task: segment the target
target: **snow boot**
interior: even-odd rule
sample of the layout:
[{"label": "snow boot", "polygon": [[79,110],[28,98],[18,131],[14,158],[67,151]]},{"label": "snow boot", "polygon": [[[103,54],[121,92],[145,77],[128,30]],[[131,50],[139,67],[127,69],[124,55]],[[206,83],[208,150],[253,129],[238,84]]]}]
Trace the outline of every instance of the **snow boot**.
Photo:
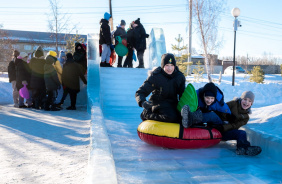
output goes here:
[{"label": "snow boot", "polygon": [[106,62],[100,62],[100,67],[105,67]]},{"label": "snow boot", "polygon": [[191,113],[191,117],[193,124],[198,124],[202,122],[203,117],[202,113],[200,109],[199,109],[196,111]]},{"label": "snow boot", "polygon": [[76,110],[76,107],[74,106],[70,106],[65,109],[69,110]]},{"label": "snow boot", "polygon": [[257,146],[249,146],[245,148],[243,147],[241,147],[237,148],[236,153],[238,155],[244,155],[255,156],[261,153],[262,150],[261,147]]},{"label": "snow boot", "polygon": [[182,124],[184,128],[188,128],[192,125],[191,116],[190,107],[188,105],[184,105],[181,110],[182,122]]},{"label": "snow boot", "polygon": [[261,153],[262,150],[261,147],[257,146],[251,146],[247,147],[246,151],[246,155],[253,156],[255,156]]}]

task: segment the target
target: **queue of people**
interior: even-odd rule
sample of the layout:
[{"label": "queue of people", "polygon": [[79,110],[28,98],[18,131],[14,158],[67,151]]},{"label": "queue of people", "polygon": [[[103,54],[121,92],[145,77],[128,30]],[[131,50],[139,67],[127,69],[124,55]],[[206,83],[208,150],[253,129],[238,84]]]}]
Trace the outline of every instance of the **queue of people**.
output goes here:
[{"label": "queue of people", "polygon": [[[191,112],[189,105],[184,105],[179,113],[177,109],[177,104],[185,89],[185,78],[176,65],[174,55],[167,53],[162,56],[161,66],[153,70],[148,77],[136,92],[135,97],[138,105],[144,108],[140,118],[144,121],[147,120],[153,120],[165,122],[180,123],[184,128],[188,128],[196,126],[207,126],[215,128],[221,132],[222,136],[222,140],[237,140],[237,145],[236,154],[241,155],[247,155],[252,156],[257,155],[263,150],[258,146],[252,146],[248,140],[245,130],[239,130],[240,127],[247,124],[255,96],[251,91],[244,91],[240,98],[236,98],[226,103],[224,101],[224,94],[213,82],[209,83],[197,90],[198,106],[197,111]],[[149,101],[145,98],[151,94]]]},{"label": "queue of people", "polygon": [[140,64],[135,68],[144,68],[144,53],[146,49],[146,38],[150,37],[146,32],[145,28],[141,23],[139,18],[129,24],[129,28],[127,30],[125,29],[126,23],[123,19],[117,27],[116,30],[111,33],[109,23],[111,16],[110,14],[106,12],[103,19],[101,19],[100,24],[99,44],[101,45],[102,49],[100,67],[112,67],[110,60],[111,54],[115,51],[115,47],[118,43],[117,37],[119,37],[123,40],[125,40],[126,45],[128,52],[124,64],[122,64],[123,56],[118,56],[118,62],[117,67],[124,67],[133,68],[132,60],[133,62],[134,49],[137,53],[137,57]]},{"label": "queue of people", "polygon": [[[65,51],[60,51],[59,59],[56,52],[50,51],[44,56],[43,48],[40,46],[35,50],[29,62],[27,62],[28,58],[28,54],[27,53],[14,50],[13,57],[8,66],[8,70],[9,82],[12,83],[14,107],[21,108],[29,108],[42,109],[48,111],[58,111],[62,109],[62,105],[67,95],[70,94],[71,105],[65,109],[70,110],[76,110],[76,97],[80,89],[79,79],[81,79],[86,85],[87,83],[85,76],[87,69],[86,51],[82,44],[76,43],[75,51],[74,54],[70,53],[65,54]],[[29,95],[25,101],[24,98],[19,92],[23,87],[27,87]]]}]

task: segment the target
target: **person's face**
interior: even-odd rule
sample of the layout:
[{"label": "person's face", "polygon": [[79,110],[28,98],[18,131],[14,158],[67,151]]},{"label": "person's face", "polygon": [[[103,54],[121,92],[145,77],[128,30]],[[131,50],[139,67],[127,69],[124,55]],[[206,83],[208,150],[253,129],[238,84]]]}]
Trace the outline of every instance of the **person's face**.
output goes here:
[{"label": "person's face", "polygon": [[204,100],[207,106],[208,105],[209,106],[210,105],[215,101],[215,97],[210,96],[206,96],[205,95]]},{"label": "person's face", "polygon": [[139,25],[137,24],[133,24],[133,28],[134,28]]},{"label": "person's face", "polygon": [[252,103],[251,99],[247,98],[243,98],[241,101],[241,107],[245,110],[251,107]]},{"label": "person's face", "polygon": [[125,29],[125,25],[121,25],[121,28]]},{"label": "person's face", "polygon": [[78,46],[77,49],[81,49],[81,46]]},{"label": "person's face", "polygon": [[170,75],[174,72],[175,66],[172,64],[166,64],[164,67],[164,71],[168,74]]}]

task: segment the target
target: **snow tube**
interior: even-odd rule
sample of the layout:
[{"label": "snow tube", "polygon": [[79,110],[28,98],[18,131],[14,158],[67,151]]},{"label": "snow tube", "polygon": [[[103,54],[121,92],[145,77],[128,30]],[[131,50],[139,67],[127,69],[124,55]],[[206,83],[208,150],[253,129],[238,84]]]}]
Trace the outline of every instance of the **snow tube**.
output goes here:
[{"label": "snow tube", "polygon": [[139,125],[137,130],[139,138],[145,142],[153,145],[167,148],[180,149],[186,149],[205,148],[213,146],[219,143],[222,137],[220,132],[216,129],[207,127],[203,127],[185,128],[179,124],[175,123],[168,123],[151,120],[146,120]]},{"label": "snow tube", "polygon": [[26,84],[24,84],[24,85],[19,91],[19,93],[22,98],[29,99],[29,92],[26,86]]}]

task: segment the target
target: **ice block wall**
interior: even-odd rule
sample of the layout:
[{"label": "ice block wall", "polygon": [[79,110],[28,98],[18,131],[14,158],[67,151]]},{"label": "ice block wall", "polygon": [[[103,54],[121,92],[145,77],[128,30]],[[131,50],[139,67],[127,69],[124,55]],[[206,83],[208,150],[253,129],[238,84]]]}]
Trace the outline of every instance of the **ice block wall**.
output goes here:
[{"label": "ice block wall", "polygon": [[[148,47],[149,55],[149,59],[145,60],[145,64],[146,68],[152,68],[156,66],[156,67],[161,65],[161,56],[166,53],[166,46],[164,33],[162,28],[153,28],[151,31],[148,41]],[[149,63],[146,63],[147,62]]]}]

